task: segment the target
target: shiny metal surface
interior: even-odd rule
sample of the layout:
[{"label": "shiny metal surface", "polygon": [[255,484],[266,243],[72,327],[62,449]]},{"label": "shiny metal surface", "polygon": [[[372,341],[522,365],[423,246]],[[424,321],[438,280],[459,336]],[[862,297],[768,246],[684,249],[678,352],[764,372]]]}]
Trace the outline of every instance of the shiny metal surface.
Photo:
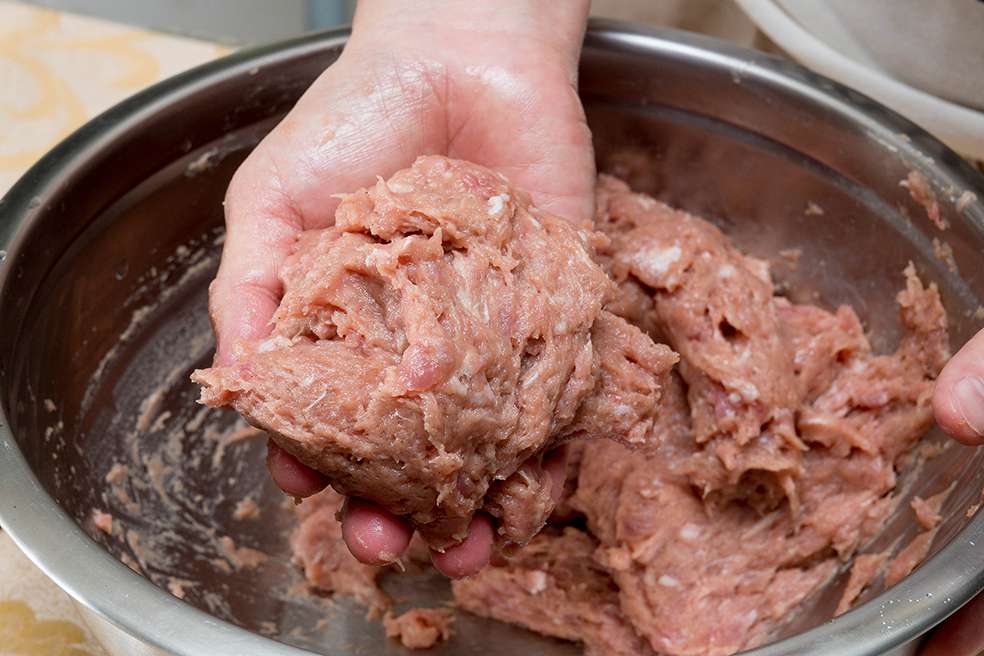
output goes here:
[{"label": "shiny metal surface", "polygon": [[[46,156],[0,202],[0,326],[0,522],[27,554],[75,598],[132,636],[175,654],[402,653],[357,606],[292,593],[299,576],[285,547],[292,519],[264,474],[260,441],[221,442],[234,417],[221,413],[198,414],[187,372],[210,359],[205,294],[221,245],[221,197],[236,165],[339,51],[345,36],[336,32],[241,53],[160,84],[98,117]],[[984,208],[975,200],[958,212],[955,201],[966,190],[984,199],[984,179],[927,134],[870,101],[781,60],[692,35],[598,21],[588,34],[582,60],[581,91],[594,132],[600,168],[625,175],[634,186],[717,221],[747,249],[768,258],[781,248],[803,249],[798,268],[776,261],[776,273],[796,294],[826,305],[850,302],[888,348],[897,329],[894,295],[908,260],[941,286],[956,346],[973,333],[984,294]],[[966,517],[984,487],[984,452],[952,445],[918,471],[903,473],[905,495],[936,493],[958,479],[929,561],[901,584],[828,623],[845,576],[809,600],[775,643],[750,653],[864,656],[902,650],[984,587],[984,516]],[[455,638],[434,654],[577,654],[573,646],[459,614]],[[431,602],[447,597],[447,583],[429,574],[387,575],[385,587],[401,600]],[[941,234],[898,183],[914,168],[930,179],[951,229]],[[259,568],[226,572],[215,541],[221,535],[269,554]],[[917,532],[904,500],[871,550],[902,545]],[[107,510],[144,541],[96,532],[89,519],[92,507]],[[261,501],[262,521],[240,523],[230,518],[235,501],[248,493]],[[116,461],[130,466],[129,501],[114,494],[105,477]],[[182,602],[163,590],[174,578],[192,581]],[[950,244],[956,271],[934,254],[934,238]],[[123,556],[146,575],[140,577],[118,561]]]}]

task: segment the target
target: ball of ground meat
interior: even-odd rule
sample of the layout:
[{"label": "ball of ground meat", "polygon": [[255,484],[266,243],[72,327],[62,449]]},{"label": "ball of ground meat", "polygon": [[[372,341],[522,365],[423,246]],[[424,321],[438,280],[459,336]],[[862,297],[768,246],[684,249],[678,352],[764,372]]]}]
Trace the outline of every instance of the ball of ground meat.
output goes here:
[{"label": "ball of ground meat", "polygon": [[[232,365],[196,371],[192,378],[203,386],[201,401],[211,406],[231,405],[303,463],[325,474],[340,493],[366,498],[409,520],[433,548],[444,549],[463,538],[473,513],[484,508],[497,518],[499,540],[522,545],[540,529],[552,509],[548,477],[538,470],[541,453],[566,437],[614,437],[640,444],[655,438],[650,430],[662,379],[677,359],[674,353],[602,308],[614,287],[592,255],[601,236],[534,208],[527,193],[512,188],[502,175],[474,164],[431,155],[371,187],[343,196],[334,227],[302,233],[281,271],[283,298],[274,316],[272,335]],[[606,412],[623,420],[615,427],[598,427],[581,409],[592,398],[592,416]]]}]

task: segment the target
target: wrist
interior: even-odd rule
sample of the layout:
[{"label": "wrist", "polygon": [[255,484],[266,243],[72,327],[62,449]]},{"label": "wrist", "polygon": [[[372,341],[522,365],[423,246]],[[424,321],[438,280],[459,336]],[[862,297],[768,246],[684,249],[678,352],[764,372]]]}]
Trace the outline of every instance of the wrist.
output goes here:
[{"label": "wrist", "polygon": [[484,48],[494,55],[509,56],[518,52],[543,52],[555,54],[576,65],[588,14],[589,0],[566,0],[555,2],[544,0],[498,0],[494,2],[477,2],[473,0],[419,0],[409,3],[404,0],[360,0],[353,22],[352,45],[378,50],[398,51],[405,49],[424,52],[438,48],[471,52]]}]

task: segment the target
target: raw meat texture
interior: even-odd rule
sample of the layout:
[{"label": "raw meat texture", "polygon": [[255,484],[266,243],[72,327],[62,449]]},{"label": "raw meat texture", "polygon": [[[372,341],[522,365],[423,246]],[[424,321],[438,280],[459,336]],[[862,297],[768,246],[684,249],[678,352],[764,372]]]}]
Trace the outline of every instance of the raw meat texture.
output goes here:
[{"label": "raw meat texture", "polygon": [[759,504],[733,499],[728,503],[709,503],[692,484],[695,470],[712,463],[692,427],[698,424],[682,377],[665,386],[658,414],[663,440],[658,453],[645,458],[609,441],[585,444],[573,506],[586,514],[590,531],[602,542],[596,557],[611,573],[619,589],[621,611],[657,652],[669,654],[728,654],[763,643],[785,618],[877,532],[894,506],[895,462],[932,424],[931,396],[933,380],[948,356],[945,316],[935,287],[923,288],[911,267],[906,270],[906,288],[898,296],[905,335],[894,355],[874,355],[855,315],[846,307],[834,313],[777,299],[772,301],[783,341],[790,351],[790,385],[801,399],[798,430],[807,446],[796,479],[799,508],[795,515],[783,506],[763,515]]},{"label": "raw meat texture", "polygon": [[876,553],[872,554],[865,554],[857,556],[850,571],[849,578],[835,612],[836,617],[849,610],[865,588],[870,585],[881,572],[888,558],[889,553]]},{"label": "raw meat texture", "polygon": [[349,551],[343,540],[340,522],[335,518],[345,498],[329,488],[303,501],[296,509],[299,523],[291,537],[291,546],[295,563],[303,567],[307,581],[312,585],[324,591],[352,597],[368,607],[372,615],[376,615],[390,606],[392,602],[376,584],[382,569],[360,563]]},{"label": "raw meat texture", "polygon": [[412,649],[426,649],[450,638],[453,616],[450,610],[445,608],[413,608],[397,616],[387,612],[383,619],[384,627],[387,637],[398,639],[405,648]]},{"label": "raw meat texture", "polygon": [[[440,157],[424,157],[389,180],[342,197],[333,228],[303,233],[282,269],[283,298],[273,320],[273,335],[233,365],[195,372],[193,379],[203,385],[202,403],[232,406],[305,464],[326,474],[337,491],[369,499],[410,520],[430,545],[441,550],[463,538],[473,512],[484,508],[497,517],[500,542],[522,544],[532,537],[550,514],[549,482],[539,469],[539,456],[564,438],[601,436],[644,444],[662,379],[678,358],[667,347],[655,345],[636,328],[601,310],[615,287],[591,257],[604,238],[535,209],[526,194],[510,187],[502,176],[476,165]],[[599,425],[598,418],[619,417],[619,421]]]},{"label": "raw meat texture", "polygon": [[885,586],[890,587],[901,581],[917,568],[927,556],[938,529],[934,528],[920,533],[913,538],[908,545],[897,554],[888,565],[885,576]]},{"label": "raw meat texture", "polygon": [[512,558],[484,569],[476,575],[452,582],[456,603],[461,608],[475,614],[522,626],[546,635],[584,642],[588,656],[643,656],[652,652],[623,616],[619,606],[618,591],[609,575],[592,560],[596,544],[589,535],[569,526],[559,534],[545,532],[539,535]]},{"label": "raw meat texture", "polygon": [[[855,311],[843,306],[834,312],[773,297],[765,264],[737,252],[718,231],[698,218],[673,211],[608,179],[599,188],[599,225],[612,239],[596,256],[619,286],[590,327],[592,358],[571,366],[569,387],[591,389],[577,403],[553,406],[551,440],[598,436],[608,429],[625,444],[604,440],[572,442],[568,484],[550,521],[586,523],[589,533],[573,526],[551,526],[522,548],[470,578],[452,583],[459,608],[556,637],[584,642],[588,654],[728,655],[763,643],[878,532],[895,506],[896,469],[932,421],[931,397],[934,379],[949,356],[945,314],[936,287],[923,285],[910,265],[898,301],[904,334],[895,353],[875,355]],[[533,530],[553,507],[543,473],[534,463],[517,464],[512,477],[491,483],[483,507],[522,536]],[[936,529],[921,534],[886,567],[887,553],[858,556],[837,612],[844,612],[884,569],[887,585],[898,581],[923,561]],[[914,516],[925,526],[936,525],[943,494],[913,503]],[[678,372],[658,376],[667,354],[654,341],[668,340],[684,357]]]},{"label": "raw meat texture", "polygon": [[620,445],[596,442],[586,446],[576,501],[588,516],[590,529],[602,540],[597,559],[611,572],[620,592],[619,599],[622,612],[656,652],[668,654],[729,654],[763,642],[771,630],[810,593],[829,578],[837,567],[834,559],[812,557],[824,553],[819,539],[804,538],[801,545],[788,540],[795,531],[790,514],[782,508],[762,517],[751,507],[733,504],[709,514],[707,506],[685,478],[675,476],[659,466],[659,456],[646,460],[628,455]]},{"label": "raw meat texture", "polygon": [[946,499],[949,494],[950,490],[944,492],[933,496],[928,499],[923,499],[918,496],[914,497],[910,504],[918,522],[924,529],[930,530],[936,527],[942,521],[941,508]]},{"label": "raw meat texture", "polygon": [[596,226],[610,237],[610,245],[603,250],[612,278],[622,286],[625,297],[611,308],[681,353],[680,372],[687,385],[694,439],[704,446],[708,462],[690,475],[705,496],[748,498],[749,490],[762,490],[755,500],[765,512],[788,497],[796,509],[795,479],[801,472],[803,444],[796,434],[793,413],[798,403],[788,344],[781,336],[778,316],[772,303],[773,287],[766,263],[742,254],[710,223],[633,192],[622,182],[603,175],[598,186]]}]

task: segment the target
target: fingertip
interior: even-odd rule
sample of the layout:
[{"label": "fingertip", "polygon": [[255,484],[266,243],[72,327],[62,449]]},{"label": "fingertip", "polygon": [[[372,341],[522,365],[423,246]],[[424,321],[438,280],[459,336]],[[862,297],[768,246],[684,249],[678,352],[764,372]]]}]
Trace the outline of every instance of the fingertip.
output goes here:
[{"label": "fingertip", "polygon": [[271,329],[271,319],[279,303],[279,290],[257,283],[246,281],[233,282],[226,279],[221,271],[210,287],[210,317],[216,338],[215,366],[228,366],[252,349],[250,345],[268,336]]},{"label": "fingertip", "polygon": [[955,405],[954,400],[954,391],[952,385],[938,385],[934,391],[933,402],[934,413],[937,423],[945,433],[962,444],[973,446],[980,445],[984,440],[981,436],[968,425]]},{"label": "fingertip", "polygon": [[364,563],[377,566],[389,564],[396,560],[406,551],[413,534],[413,529],[406,521],[378,506],[358,498],[348,498],[342,511],[342,532],[345,543],[355,558]]},{"label": "fingertip", "polygon": [[446,576],[453,579],[465,577],[476,573],[489,563],[494,539],[494,530],[492,521],[487,515],[480,513],[475,515],[470,523],[467,536],[461,543],[449,548],[443,552],[431,551],[431,560],[435,567]]},{"label": "fingertip", "polygon": [[970,445],[978,445],[984,442],[984,331],[980,331],[962,347],[947,364],[937,379],[933,397],[933,407],[937,422],[944,431],[960,442]]},{"label": "fingertip", "polygon": [[296,497],[308,497],[321,491],[328,485],[328,480],[320,473],[304,465],[274,442],[273,440],[268,440],[267,466],[272,478],[279,488],[286,493]]}]

